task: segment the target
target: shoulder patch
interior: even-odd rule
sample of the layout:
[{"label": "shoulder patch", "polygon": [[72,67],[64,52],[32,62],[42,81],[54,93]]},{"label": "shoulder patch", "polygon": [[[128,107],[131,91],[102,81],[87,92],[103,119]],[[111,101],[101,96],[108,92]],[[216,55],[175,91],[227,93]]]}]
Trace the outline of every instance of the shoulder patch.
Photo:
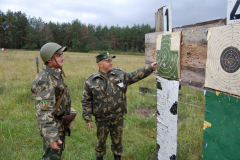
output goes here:
[{"label": "shoulder patch", "polygon": [[45,100],[44,100],[40,102],[40,106],[41,110],[43,110],[47,109],[48,105],[48,102]]}]

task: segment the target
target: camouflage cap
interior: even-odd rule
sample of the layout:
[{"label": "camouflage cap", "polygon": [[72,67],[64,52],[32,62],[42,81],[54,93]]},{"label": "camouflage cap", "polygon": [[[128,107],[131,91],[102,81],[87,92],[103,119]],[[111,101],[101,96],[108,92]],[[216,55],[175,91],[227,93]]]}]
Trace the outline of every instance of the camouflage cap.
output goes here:
[{"label": "camouflage cap", "polygon": [[109,56],[111,55],[107,52],[103,52],[105,53],[102,53],[98,55],[94,58],[96,58],[96,61],[97,63],[103,60],[107,60],[117,57],[115,56]]}]

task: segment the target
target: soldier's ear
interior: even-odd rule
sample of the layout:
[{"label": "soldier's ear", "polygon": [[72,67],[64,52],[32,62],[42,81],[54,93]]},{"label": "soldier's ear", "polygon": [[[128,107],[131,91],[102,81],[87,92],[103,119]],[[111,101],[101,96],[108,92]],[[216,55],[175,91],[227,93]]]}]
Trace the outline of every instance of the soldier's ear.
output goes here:
[{"label": "soldier's ear", "polygon": [[98,62],[98,67],[101,68],[102,67],[102,63],[100,63],[103,61]]},{"label": "soldier's ear", "polygon": [[50,58],[50,59],[46,61],[46,62],[50,63],[53,59],[53,57]]}]

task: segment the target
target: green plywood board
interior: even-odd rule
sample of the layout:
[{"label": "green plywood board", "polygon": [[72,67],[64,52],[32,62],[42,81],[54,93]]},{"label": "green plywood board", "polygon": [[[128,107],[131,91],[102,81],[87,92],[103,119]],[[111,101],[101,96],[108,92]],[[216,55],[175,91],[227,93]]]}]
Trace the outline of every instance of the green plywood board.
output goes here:
[{"label": "green plywood board", "polygon": [[202,159],[207,159],[207,160],[211,159],[228,160],[235,160],[240,159],[240,151],[239,153],[240,145],[240,99],[232,96],[221,93],[206,91],[206,95],[205,101],[206,99],[205,118],[204,126],[203,141],[203,155]]},{"label": "green plywood board", "polygon": [[158,67],[156,72],[159,76],[174,79],[179,79],[180,77],[180,59],[179,61],[180,53],[180,41],[181,33],[177,32],[175,33],[162,35],[158,35],[157,38],[157,44],[156,48],[157,50],[156,59],[159,63]]}]

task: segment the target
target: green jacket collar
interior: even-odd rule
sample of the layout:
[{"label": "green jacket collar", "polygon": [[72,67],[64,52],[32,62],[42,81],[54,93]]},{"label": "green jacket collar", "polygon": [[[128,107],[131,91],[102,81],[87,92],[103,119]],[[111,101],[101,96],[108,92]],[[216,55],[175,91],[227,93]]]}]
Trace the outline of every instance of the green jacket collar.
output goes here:
[{"label": "green jacket collar", "polygon": [[[93,79],[94,79],[98,77],[101,77],[102,78],[100,74],[100,71],[99,70],[94,74]],[[113,70],[112,70],[110,71],[109,71],[108,75],[111,74],[111,75],[115,75],[117,74],[113,72]]]},{"label": "green jacket collar", "polygon": [[57,71],[53,68],[52,68],[49,66],[45,64],[42,65],[42,70],[44,70],[52,75],[58,79],[62,78],[61,77],[61,73],[62,74],[59,70],[59,72]]}]

